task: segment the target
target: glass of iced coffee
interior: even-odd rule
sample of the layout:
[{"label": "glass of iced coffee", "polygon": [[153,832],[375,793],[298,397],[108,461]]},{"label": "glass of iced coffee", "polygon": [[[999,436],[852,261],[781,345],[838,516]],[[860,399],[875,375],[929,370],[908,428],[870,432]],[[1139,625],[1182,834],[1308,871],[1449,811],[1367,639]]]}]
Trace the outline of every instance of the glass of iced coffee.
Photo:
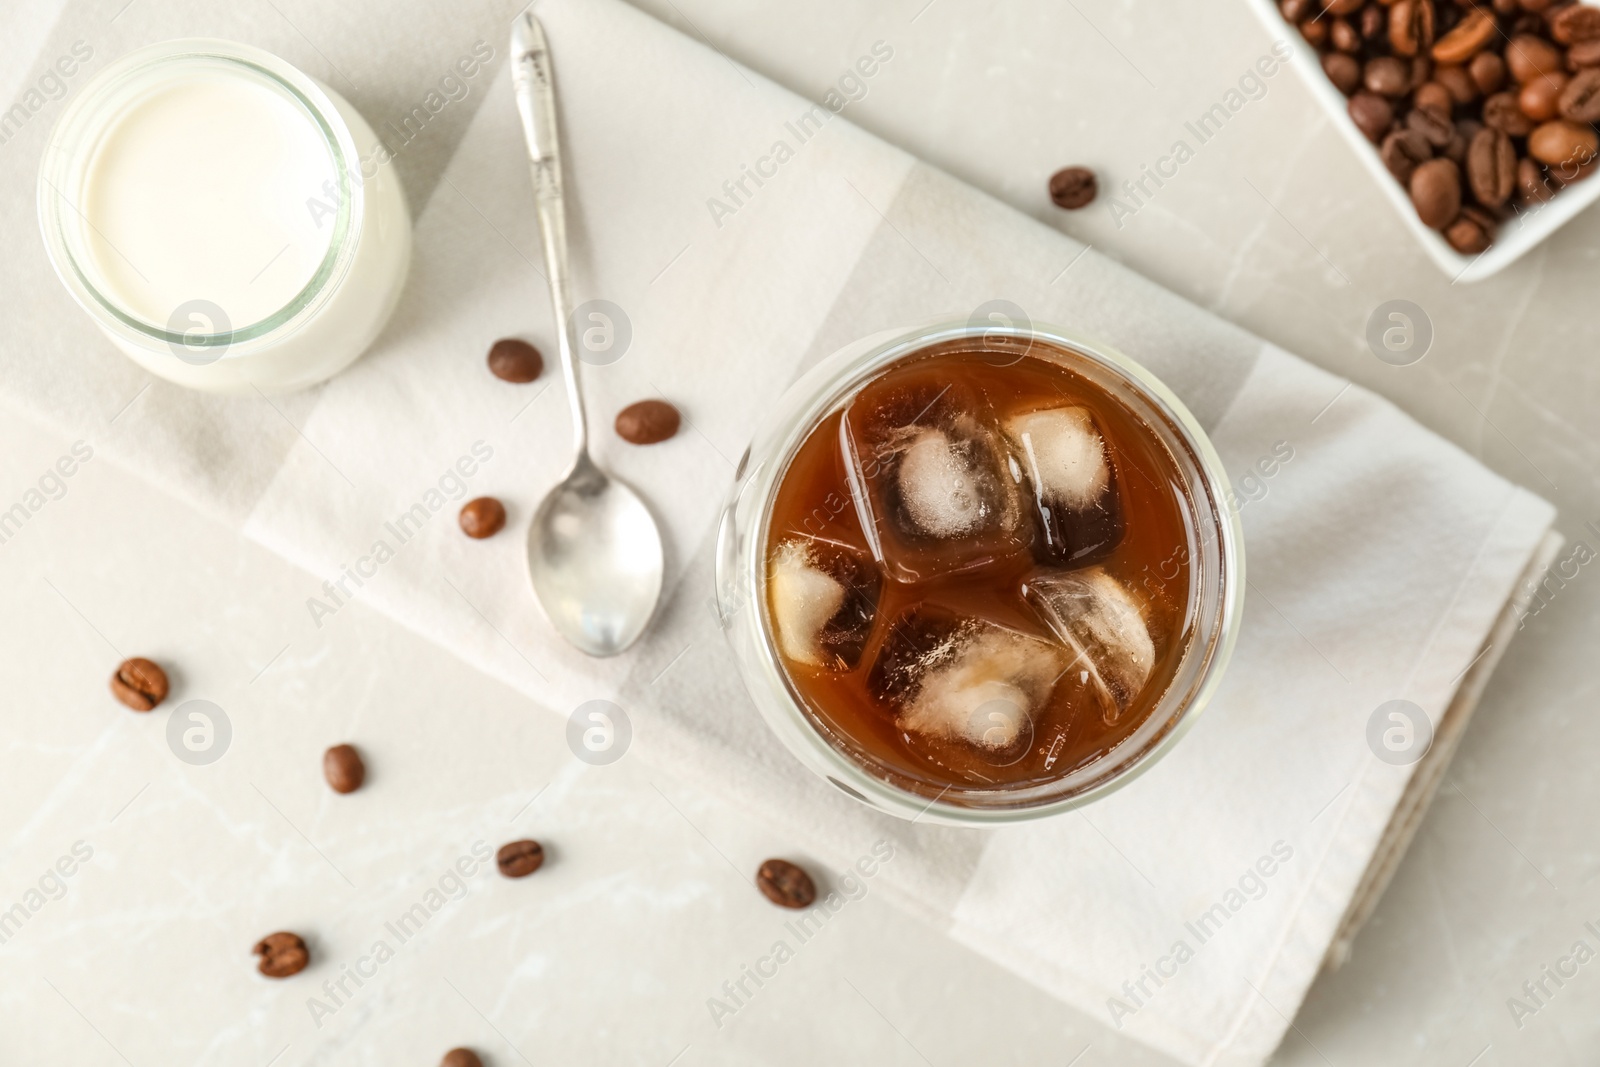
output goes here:
[{"label": "glass of iced coffee", "polygon": [[826,359],[793,386],[744,460],[720,530],[717,565],[718,604],[745,681],[762,715],[800,760],[857,800],[899,815],[958,825],[1031,819],[1080,805],[1130,780],[1176,743],[1212,695],[1231,650],[1242,606],[1243,564],[1240,532],[1219,461],[1196,420],[1176,397],[1138,363],[1054,327],[954,323],[866,339]]}]

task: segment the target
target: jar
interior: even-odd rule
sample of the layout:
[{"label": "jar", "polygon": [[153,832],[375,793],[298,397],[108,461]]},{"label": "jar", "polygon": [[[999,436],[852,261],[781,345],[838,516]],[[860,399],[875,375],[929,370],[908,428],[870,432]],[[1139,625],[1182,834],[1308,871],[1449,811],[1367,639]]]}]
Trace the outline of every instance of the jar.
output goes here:
[{"label": "jar", "polygon": [[375,339],[397,303],[409,265],[412,232],[405,197],[387,152],[365,120],[338,94],[277,57],[253,47],[220,40],[188,39],[160,43],[131,53],[98,73],[62,113],[41,160],[37,196],[41,228],[53,267],[76,301],[121,350],[153,374],[187,387],[218,393],[285,392],[318,383],[352,363]]},{"label": "jar", "polygon": [[[715,561],[717,607],[745,684],[759,713],[791,752],[808,768],[860,802],[897,816],[952,825],[990,825],[1037,819],[1086,804],[1129,782],[1169,751],[1195,722],[1217,688],[1236,639],[1243,608],[1244,570],[1241,528],[1221,463],[1200,425],[1181,401],[1149,372],[1124,355],[1068,331],[1035,323],[999,327],[990,322],[956,322],[876,335],[854,343],[821,362],[790,387],[744,455],[720,525]],[[815,428],[888,367],[933,346],[965,341],[1006,346],[1059,361],[1137,417],[1171,460],[1171,482],[1187,527],[1189,576],[1185,613],[1191,627],[1188,643],[1165,688],[1142,723],[1103,755],[1045,784],[990,790],[958,789],[911,781],[821,726],[791,679],[775,643],[767,591],[769,529],[775,496],[793,457]]]}]

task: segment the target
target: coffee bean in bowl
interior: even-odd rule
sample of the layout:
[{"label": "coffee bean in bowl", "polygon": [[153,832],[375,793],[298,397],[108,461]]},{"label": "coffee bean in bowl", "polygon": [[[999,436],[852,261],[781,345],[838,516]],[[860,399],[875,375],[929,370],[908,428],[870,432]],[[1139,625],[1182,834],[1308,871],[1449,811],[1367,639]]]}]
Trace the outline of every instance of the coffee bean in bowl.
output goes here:
[{"label": "coffee bean in bowl", "polygon": [[681,417],[677,409],[668,402],[657,399],[647,399],[635,403],[623,409],[616,417],[615,430],[622,439],[637,445],[655,444],[671,438],[679,429]]},{"label": "coffee bean in bowl", "polygon": [[169,684],[167,676],[161,667],[149,659],[136,657],[125,660],[120,664],[110,680],[112,694],[122,703],[135,711],[148,712],[161,703],[169,693]]},{"label": "coffee bean in bowl", "polygon": [[309,963],[309,951],[303,939],[298,935],[291,932],[275,932],[254,945],[253,954],[259,956],[258,971],[265,976],[273,978],[287,978],[302,971]]},{"label": "coffee bean in bowl", "polygon": [[324,754],[323,767],[325,778],[332,789],[341,794],[351,793],[360,788],[364,781],[365,771],[364,763],[358,751],[351,744],[339,744],[327,749]]},{"label": "coffee bean in bowl", "polygon": [[468,502],[461,508],[458,518],[459,526],[467,536],[476,539],[484,539],[492,536],[504,527],[507,516],[504,506],[498,499],[491,497],[479,497]]},{"label": "coffee bean in bowl", "polygon": [[503,846],[497,851],[496,860],[497,866],[501,874],[509,878],[521,878],[530,875],[540,868],[544,860],[544,851],[539,842],[529,839],[513,841]]},{"label": "coffee bean in bowl", "polygon": [[757,873],[756,884],[764,896],[774,904],[791,909],[801,909],[810,906],[816,900],[816,890],[813,880],[804,869],[788,861],[774,858],[764,861]]}]

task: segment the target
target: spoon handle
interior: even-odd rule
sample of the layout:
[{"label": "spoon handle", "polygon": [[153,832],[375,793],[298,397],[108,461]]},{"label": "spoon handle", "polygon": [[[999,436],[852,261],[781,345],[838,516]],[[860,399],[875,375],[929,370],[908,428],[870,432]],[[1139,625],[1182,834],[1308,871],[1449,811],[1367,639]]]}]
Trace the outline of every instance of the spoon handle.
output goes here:
[{"label": "spoon handle", "polygon": [[587,454],[587,424],[578,364],[571,337],[572,317],[559,137],[554,84],[549,48],[540,22],[528,11],[514,21],[511,38],[512,80],[528,149],[552,309],[557,325],[559,354],[572,415],[578,463],[582,463]]}]

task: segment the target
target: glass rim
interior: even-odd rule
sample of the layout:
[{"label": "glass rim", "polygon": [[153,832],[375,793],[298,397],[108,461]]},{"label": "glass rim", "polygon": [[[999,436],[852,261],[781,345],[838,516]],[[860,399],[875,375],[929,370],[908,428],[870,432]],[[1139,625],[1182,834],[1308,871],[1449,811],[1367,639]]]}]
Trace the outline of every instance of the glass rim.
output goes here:
[{"label": "glass rim", "polygon": [[[1156,763],[1191,729],[1213,696],[1232,653],[1243,611],[1244,565],[1242,530],[1222,463],[1203,428],[1186,405],[1146,368],[1114,349],[1067,330],[1035,322],[1010,326],[957,320],[883,333],[849,345],[814,367],[790,388],[801,390],[809,377],[823,374],[794,411],[780,410],[780,423],[750,447],[771,447],[746,482],[747,451],[723,521],[722,540],[727,541],[737,508],[750,507],[748,545],[731,576],[755,602],[744,623],[759,652],[759,664],[745,664],[744,649],[734,648],[743,668],[756,667],[764,693],[751,693],[765,720],[802,760],[841,790],[873,806],[904,817],[956,825],[981,826],[1029,821],[1080,807],[1130,783]],[[1081,771],[1100,770],[1082,790],[1030,804],[975,806],[944,801],[952,786],[929,795],[901,786],[874,772],[827,737],[796,690],[778,655],[766,601],[766,546],[770,531],[772,498],[796,451],[819,420],[890,365],[945,342],[998,335],[1051,345],[1086,359],[1117,376],[1162,415],[1190,453],[1201,483],[1190,491],[1204,491],[1214,522],[1198,515],[1190,520],[1197,538],[1215,526],[1217,554],[1216,605],[1209,633],[1199,630],[1144,724]],[[1180,693],[1176,681],[1194,656],[1201,657],[1197,674]],[[720,573],[731,545],[723,543],[716,554]],[[1163,717],[1160,709],[1177,692],[1176,705]],[[1151,722],[1156,732],[1130,748]],[[1040,788],[1057,787],[1076,771]]]},{"label": "glass rim", "polygon": [[[53,267],[77,302],[106,328],[144,349],[220,349],[214,359],[237,358],[260,346],[248,343],[274,340],[297,328],[325,303],[347,275],[363,226],[363,193],[358,152],[349,129],[335,103],[313,79],[275,55],[247,45],[221,39],[183,38],[158,43],[128,53],[97,73],[65,110],[53,126],[41,159],[37,192],[39,219]],[[135,89],[138,79],[162,67],[172,67],[174,81],[184,68],[204,62],[279,93],[309,119],[328,151],[339,196],[327,249],[312,276],[286,304],[260,320],[223,331],[173,332],[164,325],[150,322],[99,287],[83,264],[88,252],[69,235],[70,211],[92,226],[63,186],[73,186],[73,175],[87,166],[98,141],[121,119],[130,87],[135,93],[160,88],[159,80]]]}]

